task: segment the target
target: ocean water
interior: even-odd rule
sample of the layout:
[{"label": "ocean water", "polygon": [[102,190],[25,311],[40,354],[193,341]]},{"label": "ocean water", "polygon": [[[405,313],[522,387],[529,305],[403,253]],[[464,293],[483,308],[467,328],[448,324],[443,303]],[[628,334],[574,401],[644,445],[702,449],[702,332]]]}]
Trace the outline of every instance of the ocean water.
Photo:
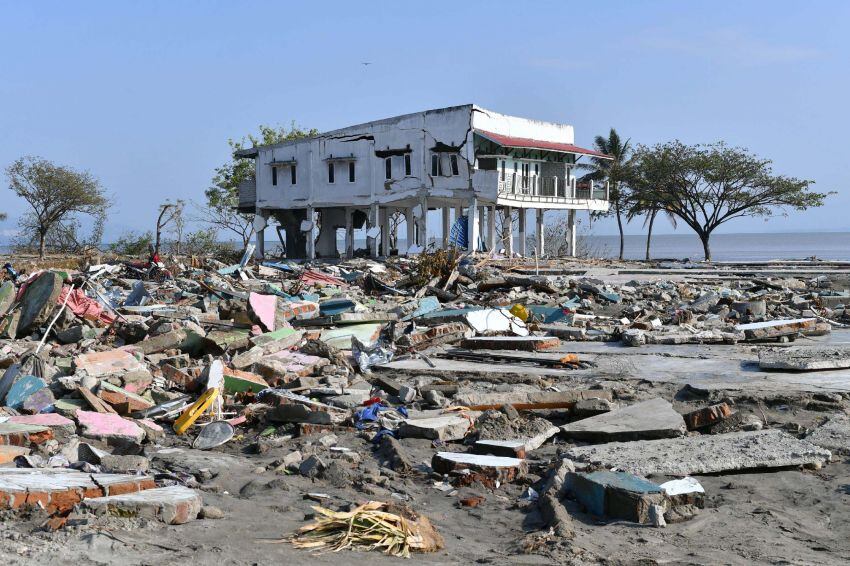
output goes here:
[{"label": "ocean water", "polygon": [[[823,260],[839,260],[850,261],[850,232],[824,232],[820,233],[760,233],[714,234],[710,239],[713,261],[765,261],[775,259],[807,259],[813,257]],[[652,258],[659,258],[703,260],[704,255],[702,244],[695,234],[682,233],[653,235],[650,252]],[[615,235],[584,236],[584,247],[595,254],[607,257],[617,257],[619,250],[619,237]],[[646,236],[625,235],[624,257],[628,259],[645,259]]]},{"label": "ocean water", "polygon": [[[710,240],[714,261],[766,261],[776,259],[806,259],[814,257],[823,260],[850,261],[850,232],[809,232],[805,233],[758,233],[714,234]],[[689,259],[697,261],[703,259],[702,245],[697,236],[690,233],[653,235],[650,255],[654,259]],[[593,257],[616,257],[619,249],[619,237],[614,235],[579,234],[579,250],[585,250]],[[625,235],[625,259],[645,259],[646,235]],[[278,240],[266,240],[267,253],[273,253],[279,246]],[[355,238],[356,248],[366,248],[365,238]],[[0,254],[9,252],[8,247],[0,244]],[[344,241],[338,241],[338,251],[344,251]],[[404,239],[400,237],[399,244],[402,249],[406,247]],[[518,239],[514,244],[518,250]]]}]

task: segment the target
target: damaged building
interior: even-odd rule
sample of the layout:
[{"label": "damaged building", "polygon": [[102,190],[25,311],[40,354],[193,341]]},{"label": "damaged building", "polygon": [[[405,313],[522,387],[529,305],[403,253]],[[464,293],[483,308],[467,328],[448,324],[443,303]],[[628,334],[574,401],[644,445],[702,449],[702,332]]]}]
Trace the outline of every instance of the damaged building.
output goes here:
[{"label": "damaged building", "polygon": [[[400,253],[414,253],[430,247],[462,246],[476,252],[504,247],[507,254],[545,255],[544,214],[548,209],[566,214],[568,249],[576,255],[576,211],[607,211],[609,204],[608,185],[575,174],[581,157],[609,158],[605,154],[575,146],[573,126],[498,114],[471,104],[414,113],[353,126],[302,139],[237,151],[236,157],[255,159],[255,178],[239,186],[239,211],[255,214],[256,254],[262,258],[267,229],[275,224],[288,258],[339,257],[337,230],[345,230],[344,256],[351,257],[355,251],[354,230],[366,229],[366,243],[370,256],[388,255],[392,250],[394,219],[403,214],[406,236]],[[440,229],[437,234],[429,234],[429,215]],[[529,222],[537,223],[531,243]]]}]

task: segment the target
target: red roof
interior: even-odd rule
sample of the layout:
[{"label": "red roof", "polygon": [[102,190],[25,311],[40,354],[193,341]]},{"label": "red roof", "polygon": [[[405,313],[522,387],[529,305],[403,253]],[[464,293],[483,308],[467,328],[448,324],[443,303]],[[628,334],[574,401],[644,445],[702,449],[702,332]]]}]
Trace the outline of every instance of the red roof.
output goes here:
[{"label": "red roof", "polygon": [[594,150],[582,148],[573,144],[558,142],[547,141],[524,138],[512,137],[481,130],[475,130],[476,133],[495,143],[504,147],[535,149],[572,153],[610,159],[612,158],[608,155]]}]

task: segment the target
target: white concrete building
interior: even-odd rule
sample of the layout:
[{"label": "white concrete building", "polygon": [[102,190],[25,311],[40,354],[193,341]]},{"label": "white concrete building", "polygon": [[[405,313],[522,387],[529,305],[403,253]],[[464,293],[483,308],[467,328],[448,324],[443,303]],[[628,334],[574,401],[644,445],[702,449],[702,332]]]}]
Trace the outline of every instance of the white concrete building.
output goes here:
[{"label": "white concrete building", "polygon": [[[354,229],[367,228],[367,244],[372,256],[389,253],[390,217],[398,211],[405,215],[410,252],[432,245],[448,246],[451,227],[459,217],[466,216],[466,238],[472,251],[505,247],[508,252],[527,253],[528,210],[533,209],[537,226],[535,248],[543,255],[543,211],[564,210],[568,218],[570,247],[575,255],[575,211],[603,211],[608,209],[608,185],[577,181],[575,166],[582,156],[608,157],[595,151],[575,146],[573,126],[502,115],[471,104],[409,114],[340,129],[300,140],[242,150],[235,156],[255,159],[255,180],[240,186],[239,209],[256,214],[257,252],[262,257],[265,229],[274,219],[280,226],[288,257],[337,257],[337,229],[345,229],[345,256],[354,254]],[[436,240],[428,238],[428,213],[442,217]],[[496,236],[496,217],[501,213],[505,218],[499,240]],[[513,233],[519,232],[519,249],[515,251]]]}]

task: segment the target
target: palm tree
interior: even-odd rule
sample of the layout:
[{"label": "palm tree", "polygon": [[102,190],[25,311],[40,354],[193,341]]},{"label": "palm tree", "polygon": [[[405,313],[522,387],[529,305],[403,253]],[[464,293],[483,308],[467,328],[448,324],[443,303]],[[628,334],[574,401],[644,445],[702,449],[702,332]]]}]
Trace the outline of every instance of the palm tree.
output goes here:
[{"label": "palm tree", "polygon": [[623,142],[615,129],[611,128],[607,138],[602,136],[596,136],[594,140],[594,148],[598,151],[605,154],[610,158],[590,157],[590,163],[579,165],[580,168],[592,170],[590,176],[592,180],[607,180],[609,184],[609,200],[612,206],[607,214],[613,214],[617,220],[620,241],[619,256],[620,261],[624,259],[624,246],[623,213],[628,208],[626,180],[630,166],[631,148],[629,138]]}]

